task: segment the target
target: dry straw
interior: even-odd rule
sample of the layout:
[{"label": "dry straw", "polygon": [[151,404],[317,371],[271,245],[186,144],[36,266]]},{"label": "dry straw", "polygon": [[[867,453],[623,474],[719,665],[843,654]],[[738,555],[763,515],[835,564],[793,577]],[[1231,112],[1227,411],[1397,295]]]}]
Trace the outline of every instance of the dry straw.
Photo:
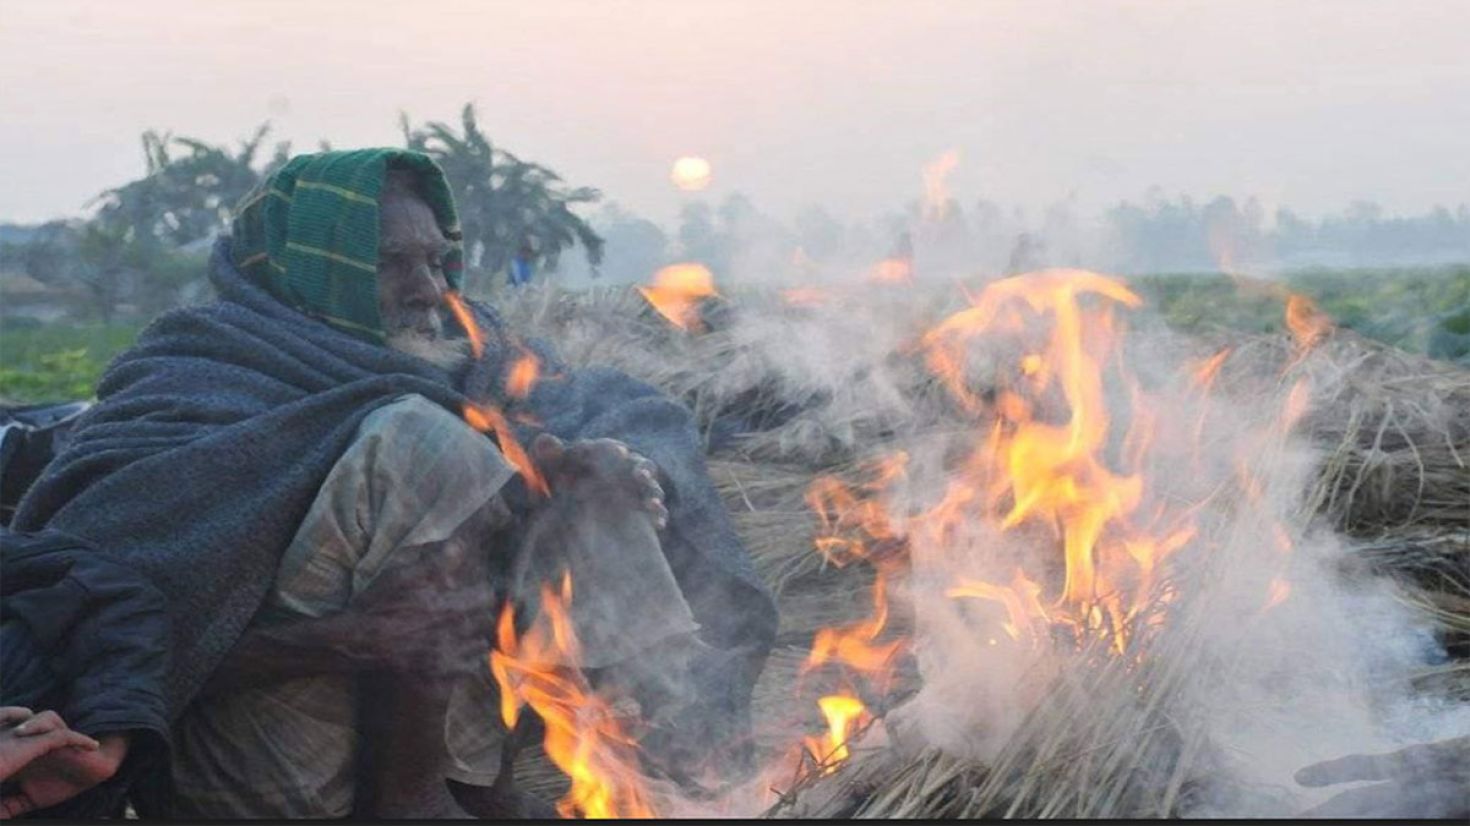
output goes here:
[{"label": "dry straw", "polygon": [[[830,473],[851,478],[861,459],[881,453],[898,440],[959,426],[914,352],[895,352],[884,370],[901,404],[868,408],[792,376],[776,347],[754,346],[730,323],[695,336],[669,327],[630,287],[607,287],[573,293],[553,288],[521,289],[500,302],[513,327],[554,341],[571,364],[601,363],[625,370],[688,402],[714,448],[710,472],[762,574],[777,592],[783,615],[779,645],[757,689],[756,711],[760,720],[784,719],[797,665],[816,628],[862,617],[872,573],[861,565],[833,568],[812,551],[814,521],[801,497],[814,477]],[[1048,681],[1037,705],[987,764],[908,744],[901,710],[892,713],[879,746],[859,743],[849,764],[829,775],[793,779],[770,815],[819,817],[1152,817],[1178,814],[1216,757],[1188,708],[1175,702],[1191,682],[1211,679],[1211,665],[1197,656],[1196,637],[1211,620],[1209,604],[1177,611],[1145,659],[1104,655],[1105,639],[1088,642]],[[1470,371],[1399,350],[1338,330],[1303,360],[1288,336],[1223,334],[1191,343],[1201,353],[1232,347],[1219,379],[1222,393],[1307,375],[1320,394],[1300,429],[1319,449],[1323,459],[1302,505],[1357,540],[1352,560],[1401,581],[1400,598],[1430,620],[1459,659],[1407,676],[1424,690],[1470,698],[1470,490]],[[740,313],[800,321],[805,310],[784,305],[773,290],[752,289],[723,297],[717,316]],[[957,304],[935,291],[916,295],[895,323],[916,333]],[[529,790],[554,797],[562,787],[554,769],[532,748],[517,762],[517,776]],[[835,382],[871,390],[872,377],[855,373]],[[755,421],[758,432],[734,432]],[[766,737],[772,755],[783,745]]]}]

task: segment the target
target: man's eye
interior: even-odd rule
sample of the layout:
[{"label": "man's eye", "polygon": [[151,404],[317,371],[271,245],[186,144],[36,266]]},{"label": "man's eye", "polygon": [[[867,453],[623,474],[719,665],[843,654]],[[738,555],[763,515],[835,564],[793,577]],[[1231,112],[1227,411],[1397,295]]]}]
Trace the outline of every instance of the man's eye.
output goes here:
[{"label": "man's eye", "polygon": [[429,264],[432,269],[437,270],[442,270],[443,266],[443,260],[437,257],[430,259]]}]

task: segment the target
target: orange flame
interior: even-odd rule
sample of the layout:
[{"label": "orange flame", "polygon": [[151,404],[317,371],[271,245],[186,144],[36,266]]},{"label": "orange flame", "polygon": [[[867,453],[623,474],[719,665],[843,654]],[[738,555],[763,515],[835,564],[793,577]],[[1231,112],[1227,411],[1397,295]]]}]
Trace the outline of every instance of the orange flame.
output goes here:
[{"label": "orange flame", "polygon": [[875,265],[869,276],[870,280],[878,283],[901,284],[911,283],[913,279],[913,266],[912,261],[906,258],[893,257],[884,259]]},{"label": "orange flame", "polygon": [[[1055,542],[1059,566],[1015,567],[1008,583],[956,570],[941,592],[948,598],[981,600],[995,607],[965,613],[965,619],[992,624],[997,633],[980,637],[996,646],[1007,636],[1018,645],[1040,646],[1065,637],[1049,633],[1058,624],[1103,640],[1119,655],[1134,656],[1131,642],[1161,625],[1178,594],[1165,563],[1201,539],[1197,516],[1208,499],[1190,503],[1154,487],[1153,469],[1173,458],[1160,453],[1193,431],[1196,461],[1205,422],[1203,405],[1197,421],[1170,422],[1172,412],[1129,373],[1123,360],[1121,310],[1141,307],[1140,297],[1118,280],[1080,270],[1046,270],[991,283],[964,308],[933,327],[920,340],[923,362],[978,428],[968,451],[943,453],[949,482],[931,504],[916,508],[910,487],[898,489],[907,456],[890,457],[869,470],[863,484],[846,484],[834,476],[820,477],[806,490],[806,502],[818,519],[816,550],[836,566],[865,560],[876,568],[872,616],[849,625],[824,628],[816,634],[801,673],[834,663],[867,682],[887,683],[907,639],[880,640],[888,630],[891,593],[899,565],[883,548],[911,549],[917,560],[973,560],[967,526],[980,524],[987,540],[997,533]],[[821,698],[829,729],[826,738],[806,737],[805,748],[812,756],[835,755],[840,764],[856,729],[851,721],[870,714],[851,692]],[[1259,436],[1280,440],[1307,409],[1310,385],[1301,380],[1284,393],[1282,414]],[[1190,368],[1191,398],[1204,402],[1232,351],[1226,348]],[[1240,493],[1250,506],[1266,505],[1264,482],[1250,473],[1251,457],[1243,454],[1237,466]],[[1268,608],[1288,597],[1290,587],[1280,577],[1269,586]],[[1283,526],[1277,525],[1277,542],[1286,553],[1291,544]]]},{"label": "orange flame", "polygon": [[1334,326],[1330,318],[1310,299],[1298,293],[1290,293],[1287,299],[1285,310],[1285,322],[1298,348],[1303,351],[1312,349],[1330,333]]},{"label": "orange flame", "polygon": [[905,647],[905,641],[901,639],[885,643],[876,642],[887,624],[889,612],[884,578],[880,575],[875,582],[872,595],[874,609],[872,616],[846,627],[821,628],[814,637],[811,650],[801,670],[804,674],[830,661],[869,675],[884,690],[891,677],[895,655]]},{"label": "orange flame", "polygon": [[540,361],[534,353],[522,348],[521,355],[515,362],[512,367],[506,382],[506,394],[513,399],[523,399],[528,397],[533,386],[539,380],[540,368]]},{"label": "orange flame", "polygon": [[529,705],[546,724],[544,746],[547,756],[571,781],[570,792],[556,804],[562,817],[611,818],[650,818],[656,816],[638,766],[636,741],[624,731],[610,704],[590,689],[575,664],[580,662],[580,649],[568,613],[572,598],[571,576],[563,575],[559,594],[548,585],[542,586],[539,616],[523,636],[515,637],[512,607],[507,604],[498,619],[496,647],[490,652],[490,668],[500,690],[502,721],[513,728],[523,707]]},{"label": "orange flame", "polygon": [[656,272],[651,286],[637,288],[654,309],[679,328],[688,331],[699,331],[703,328],[698,305],[699,299],[719,295],[714,287],[713,276],[707,268],[697,263],[680,263],[665,267]]},{"label": "orange flame", "polygon": [[[530,488],[543,497],[549,495],[549,487],[525,450],[516,439],[504,415],[498,408],[488,405],[478,405],[467,402],[462,409],[463,417],[470,426],[481,432],[493,432],[502,452],[523,477]],[[484,336],[460,294],[451,291],[445,294],[447,303],[470,339],[472,351],[477,359],[484,352]],[[535,375],[536,366],[533,355],[527,354],[533,360],[530,367],[531,373],[530,378],[522,378],[527,393]],[[517,380],[516,372],[522,366],[518,362],[511,375],[510,384],[514,386]]]},{"label": "orange flame", "polygon": [[818,701],[818,705],[827,722],[828,730],[825,738],[807,737],[804,741],[804,748],[822,768],[823,774],[830,774],[850,758],[849,741],[859,727],[865,724],[872,718],[862,700],[849,694],[836,694],[822,697]]},{"label": "orange flame", "polygon": [[1291,591],[1290,584],[1285,580],[1279,577],[1272,580],[1268,589],[1268,600],[1263,610],[1270,610],[1285,601],[1289,596]]},{"label": "orange flame", "polygon": [[781,301],[789,306],[817,306],[825,303],[830,299],[827,291],[817,288],[792,288],[779,291]]},{"label": "orange flame", "polygon": [[1195,385],[1203,390],[1208,390],[1213,384],[1221,368],[1233,351],[1233,347],[1225,347],[1203,362],[1199,364],[1193,372],[1193,378]]},{"label": "orange flame", "polygon": [[1001,626],[1011,638],[1019,642],[1030,642],[1037,636],[1036,621],[1047,619],[1047,615],[1039,599],[1042,587],[1029,579],[1018,567],[1010,586],[999,586],[983,581],[966,581],[945,591],[947,597],[973,597],[1000,603],[1006,610],[1009,619]]},{"label": "orange flame", "polygon": [[1029,370],[1038,380],[1029,394],[1039,400],[1055,385],[1068,411],[1064,424],[1050,424],[1031,417],[1032,404],[1018,396],[1010,404],[1000,404],[989,448],[989,499],[994,505],[1010,502],[999,526],[1005,531],[1029,522],[1060,527],[1064,547],[1066,582],[1061,600],[1082,615],[1099,597],[1098,559],[1107,526],[1123,523],[1140,502],[1144,482],[1139,476],[1114,473],[1101,459],[1110,428],[1102,381],[1104,360],[1113,348],[1114,329],[1109,307],[1085,310],[1078,299],[1091,295],[1135,308],[1142,300],[1120,283],[1086,271],[1052,270],[998,281],[985,290],[972,308],[950,317],[925,338],[930,348],[930,363],[960,401],[974,411],[984,406],[969,388],[963,370],[970,338],[1015,325],[1013,311],[1018,305],[1052,318],[1052,333],[1040,356],[1048,370]]},{"label": "orange flame", "polygon": [[[948,597],[990,600],[1004,609],[1001,627],[1013,640],[1033,645],[1047,638],[1045,625],[1062,621],[1080,629],[1106,630],[1121,652],[1130,622],[1147,605],[1162,561],[1192,541],[1196,533],[1188,515],[1161,509],[1140,515],[1147,481],[1141,471],[1153,447],[1157,416],[1146,393],[1124,373],[1131,417],[1121,440],[1115,435],[1103,381],[1118,351],[1119,328],[1112,309],[1140,307],[1142,300],[1119,281],[1082,270],[1050,270],[991,283],[967,308],[943,320],[921,339],[926,364],[967,412],[988,422],[987,435],[958,469],[938,503],[907,521],[918,536],[901,539],[904,529],[890,523],[880,497],[895,477],[891,474],[862,489],[851,489],[830,478],[817,480],[806,496],[821,523],[817,548],[836,564],[871,556],[871,541],[890,538],[938,548],[968,521],[977,518],[1004,532],[1037,527],[1058,537],[1064,572],[1061,590],[1049,606],[1043,603],[1041,584],[1018,568],[1007,586],[968,575],[946,591]],[[874,651],[875,629],[887,617],[881,594],[888,583],[880,567],[873,619],[845,628],[824,629],[815,639],[810,664],[834,659],[861,673],[889,650]],[[1017,353],[1012,383],[986,395],[978,391],[970,374],[973,345],[1000,335],[1024,344]],[[1221,353],[1201,370],[1212,375],[1224,358]]]},{"label": "orange flame", "polygon": [[[898,655],[908,647],[906,638],[879,642],[889,622],[888,580],[897,564],[892,555],[872,553],[877,542],[897,539],[897,533],[875,494],[903,478],[909,457],[900,451],[864,467],[867,480],[858,492],[832,476],[819,477],[808,488],[805,499],[820,521],[815,544],[826,560],[840,567],[862,559],[874,565],[875,578],[871,594],[872,615],[849,625],[818,629],[800,672],[802,676],[829,664],[840,666],[848,676],[860,675],[880,692],[888,692],[897,666]],[[827,774],[849,758],[848,743],[858,728],[871,719],[871,714],[856,696],[841,694],[821,697],[817,702],[828,724],[827,739],[805,737],[803,748]]]},{"label": "orange flame", "polygon": [[454,291],[445,292],[445,299],[452,313],[469,339],[473,356],[478,359],[483,355],[485,345],[483,333],[473,318],[472,314],[461,295]]},{"label": "orange flame", "polygon": [[949,206],[948,178],[959,163],[959,154],[957,150],[949,149],[923,167],[923,178],[925,194],[923,215],[926,220],[942,219],[946,216]]},{"label": "orange flame", "polygon": [[481,432],[493,432],[503,454],[522,476],[529,487],[538,494],[544,497],[549,495],[549,486],[526,451],[516,439],[504,414],[495,406],[466,403],[463,409],[463,417],[470,426]]}]

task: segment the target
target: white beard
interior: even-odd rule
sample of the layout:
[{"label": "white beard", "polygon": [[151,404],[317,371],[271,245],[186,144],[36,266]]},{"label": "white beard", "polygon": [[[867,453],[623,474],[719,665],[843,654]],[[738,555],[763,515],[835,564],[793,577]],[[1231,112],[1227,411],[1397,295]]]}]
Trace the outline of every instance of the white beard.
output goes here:
[{"label": "white beard", "polygon": [[388,347],[422,359],[449,372],[461,366],[470,358],[470,345],[467,339],[449,339],[425,336],[413,331],[403,331],[387,336],[386,343]]}]

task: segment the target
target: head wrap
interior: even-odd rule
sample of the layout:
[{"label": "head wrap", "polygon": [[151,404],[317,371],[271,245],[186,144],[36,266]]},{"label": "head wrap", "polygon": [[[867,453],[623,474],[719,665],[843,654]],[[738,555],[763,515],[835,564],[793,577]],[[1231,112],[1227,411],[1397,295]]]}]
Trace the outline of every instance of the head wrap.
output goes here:
[{"label": "head wrap", "polygon": [[384,148],[326,152],[295,156],[247,195],[236,208],[232,228],[231,255],[236,268],[284,303],[348,333],[374,342],[385,339],[378,307],[379,198],[388,168],[405,169],[417,174],[420,195],[426,199],[452,248],[444,258],[443,270],[450,289],[459,290],[463,271],[461,233],[451,191],[440,167],[425,153]]}]

